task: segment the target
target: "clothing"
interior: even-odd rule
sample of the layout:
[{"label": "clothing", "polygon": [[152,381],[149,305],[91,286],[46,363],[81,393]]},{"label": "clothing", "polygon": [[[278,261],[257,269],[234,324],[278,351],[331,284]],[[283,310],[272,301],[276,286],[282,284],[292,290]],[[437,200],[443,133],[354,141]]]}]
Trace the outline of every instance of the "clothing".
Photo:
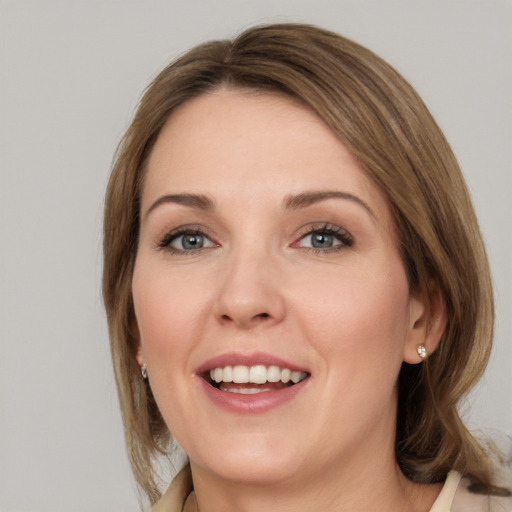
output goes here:
[{"label": "clothing", "polygon": [[[470,490],[471,483],[466,479],[462,479],[456,491],[453,501],[451,509],[447,509],[447,512],[512,512],[512,496],[497,496],[481,494],[476,494]],[[504,486],[506,489],[511,490],[511,482],[507,478],[508,485]],[[441,510],[433,510],[430,512],[445,512]]]},{"label": "clothing", "polygon": [[[471,492],[469,488],[470,484],[468,480],[461,478],[460,474],[452,470],[448,475],[444,485],[430,512],[512,512],[512,496],[505,497],[482,495]],[[173,480],[171,484],[160,500],[154,506],[151,512],[197,512],[196,502],[192,484],[192,478],[188,464]]]},{"label": "clothing", "polygon": [[189,465],[186,465],[175,477],[166,491],[159,500],[153,507],[151,512],[196,512],[195,499],[193,491],[191,474]]}]

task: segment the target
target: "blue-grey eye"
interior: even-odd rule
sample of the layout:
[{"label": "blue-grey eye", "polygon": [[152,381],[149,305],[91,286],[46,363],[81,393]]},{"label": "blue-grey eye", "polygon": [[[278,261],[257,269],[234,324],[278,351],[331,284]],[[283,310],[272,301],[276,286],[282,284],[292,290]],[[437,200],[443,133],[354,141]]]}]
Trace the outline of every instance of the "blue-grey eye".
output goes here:
[{"label": "blue-grey eye", "polygon": [[333,235],[324,233],[312,233],[311,236],[311,246],[314,248],[329,248],[333,246],[334,240]]},{"label": "blue-grey eye", "polygon": [[177,236],[173,239],[169,245],[176,249],[188,251],[189,250],[200,249],[205,247],[209,247],[211,244],[210,240],[204,235],[195,233],[191,233],[189,234],[184,234]]},{"label": "blue-grey eye", "polygon": [[329,249],[342,244],[342,241],[338,237],[333,234],[325,232],[318,231],[312,232],[303,237],[300,244],[302,247],[318,249]]}]

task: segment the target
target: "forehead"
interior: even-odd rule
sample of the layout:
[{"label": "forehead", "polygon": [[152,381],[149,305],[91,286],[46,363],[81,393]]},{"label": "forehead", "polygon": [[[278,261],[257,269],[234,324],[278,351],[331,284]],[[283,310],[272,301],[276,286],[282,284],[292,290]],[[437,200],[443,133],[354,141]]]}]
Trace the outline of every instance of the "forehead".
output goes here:
[{"label": "forehead", "polygon": [[160,194],[178,192],[191,192],[217,196],[232,201],[242,196],[246,201],[255,196],[263,196],[269,199],[284,195],[301,193],[305,190],[340,190],[364,197],[378,210],[387,211],[387,204],[382,194],[351,154],[332,131],[312,110],[289,97],[278,94],[245,90],[219,89],[190,100],[175,110],[162,130],[149,158],[143,194],[143,206]]}]

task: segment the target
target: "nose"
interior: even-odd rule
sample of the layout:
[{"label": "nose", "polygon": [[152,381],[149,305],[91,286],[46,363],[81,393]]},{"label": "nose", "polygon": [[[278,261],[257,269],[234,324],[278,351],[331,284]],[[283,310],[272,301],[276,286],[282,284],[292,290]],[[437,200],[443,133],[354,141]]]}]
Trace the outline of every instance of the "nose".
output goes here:
[{"label": "nose", "polygon": [[215,313],[220,322],[227,324],[231,324],[243,329],[249,329],[259,325],[273,325],[282,321],[285,315],[285,303],[278,266],[269,253],[262,248],[259,252],[253,251],[240,252],[231,255],[223,270],[215,307]]}]

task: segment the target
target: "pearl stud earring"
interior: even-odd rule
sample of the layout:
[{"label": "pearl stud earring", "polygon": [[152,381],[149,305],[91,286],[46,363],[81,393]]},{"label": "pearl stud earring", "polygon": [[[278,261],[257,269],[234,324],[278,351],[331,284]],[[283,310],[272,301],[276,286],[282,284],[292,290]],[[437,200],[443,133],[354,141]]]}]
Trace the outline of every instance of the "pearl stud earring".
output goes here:
[{"label": "pearl stud earring", "polygon": [[417,352],[420,358],[423,360],[427,357],[427,351],[424,345],[419,345],[417,348]]},{"label": "pearl stud earring", "polygon": [[143,364],[140,369],[141,371],[142,376],[145,381],[148,377],[147,367],[146,364]]}]

